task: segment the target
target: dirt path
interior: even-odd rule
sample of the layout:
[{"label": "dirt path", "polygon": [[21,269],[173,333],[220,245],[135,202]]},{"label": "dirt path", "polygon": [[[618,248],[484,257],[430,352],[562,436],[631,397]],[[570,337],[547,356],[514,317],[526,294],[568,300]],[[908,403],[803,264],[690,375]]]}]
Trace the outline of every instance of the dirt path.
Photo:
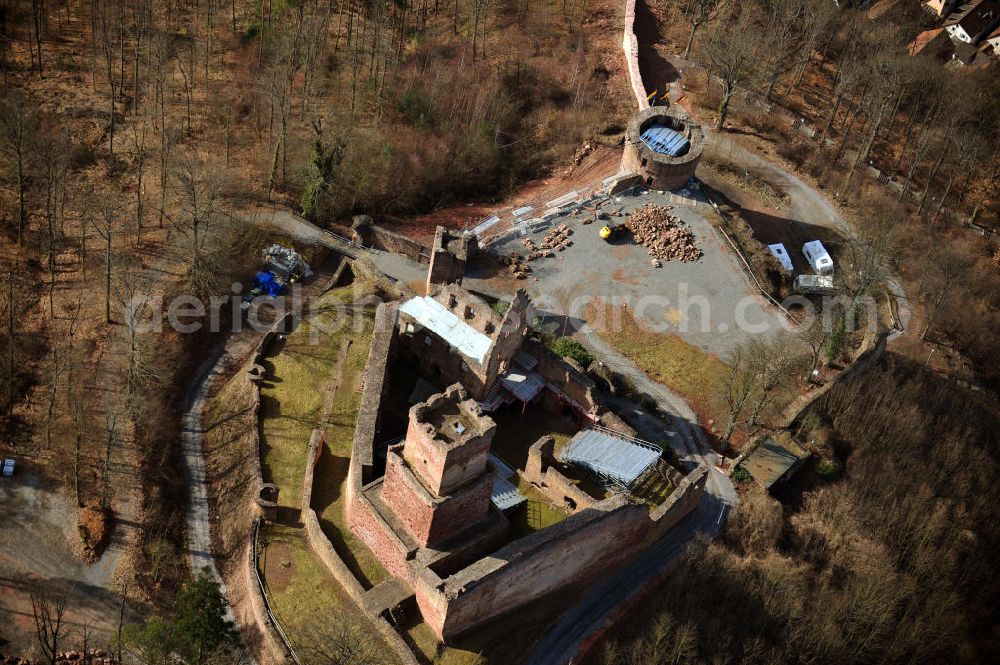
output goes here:
[{"label": "dirt path", "polygon": [[[5,617],[0,633],[9,643],[0,647],[0,652],[39,657],[29,595],[32,585],[28,579],[43,580],[57,585],[69,596],[70,604],[67,616],[67,647],[79,642],[85,625],[92,631],[91,642],[109,646],[117,630],[120,596],[113,591],[113,575],[123,553],[128,532],[135,526],[119,525],[101,558],[93,564],[85,564],[74,553],[76,509],[72,502],[46,480],[25,469],[11,478],[0,478],[0,504],[2,511],[0,534],[3,550],[0,554],[0,611]],[[141,618],[137,609],[130,607],[125,619],[135,621]]]}]

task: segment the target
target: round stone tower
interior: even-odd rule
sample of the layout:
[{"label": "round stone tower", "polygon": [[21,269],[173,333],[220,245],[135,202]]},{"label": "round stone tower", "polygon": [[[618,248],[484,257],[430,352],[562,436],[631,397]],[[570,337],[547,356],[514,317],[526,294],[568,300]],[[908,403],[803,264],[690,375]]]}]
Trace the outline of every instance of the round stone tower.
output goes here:
[{"label": "round stone tower", "polygon": [[694,174],[704,147],[704,134],[700,125],[679,109],[664,107],[650,107],[635,114],[628,124],[620,173],[636,172],[640,174],[644,183],[652,189],[671,190],[682,188]]}]

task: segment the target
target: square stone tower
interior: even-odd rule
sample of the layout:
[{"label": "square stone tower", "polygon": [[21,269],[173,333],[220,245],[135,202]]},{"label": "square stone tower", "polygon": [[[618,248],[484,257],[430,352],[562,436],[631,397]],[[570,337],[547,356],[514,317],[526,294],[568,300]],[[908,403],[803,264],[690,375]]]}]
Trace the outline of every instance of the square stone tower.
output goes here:
[{"label": "square stone tower", "polygon": [[483,413],[461,385],[455,384],[444,393],[435,395],[410,410],[408,430],[404,443],[389,448],[381,499],[421,547],[434,546],[464,532],[484,519],[489,512],[493,475],[488,463],[491,442],[496,428],[494,421]]}]

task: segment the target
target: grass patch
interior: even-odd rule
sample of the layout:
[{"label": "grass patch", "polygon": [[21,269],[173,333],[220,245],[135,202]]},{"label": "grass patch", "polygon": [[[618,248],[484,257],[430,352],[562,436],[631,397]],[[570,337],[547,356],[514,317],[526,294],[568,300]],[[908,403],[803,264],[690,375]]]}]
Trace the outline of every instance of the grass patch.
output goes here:
[{"label": "grass patch", "polygon": [[392,577],[362,540],[356,537],[347,524],[345,492],[356,418],[360,406],[361,394],[358,388],[358,380],[366,364],[372,331],[371,320],[366,318],[364,332],[352,332],[352,343],[342,365],[339,384],[330,407],[326,436],[327,442],[316,469],[316,481],[313,491],[313,507],[317,512],[321,527],[344,561],[365,587],[369,588]]},{"label": "grass patch", "polygon": [[[610,321],[621,322],[614,334],[604,334],[604,338],[620,353],[627,357],[654,380],[667,386],[684,397],[703,418],[719,421],[724,415],[716,400],[727,372],[727,366],[716,356],[706,353],[675,334],[648,331],[638,323],[630,311],[608,304],[591,304],[587,306],[586,318],[591,321]],[[597,333],[608,333],[599,329]]]},{"label": "grass patch", "polygon": [[374,636],[366,621],[356,619],[361,616],[360,611],[313,554],[301,529],[280,524],[270,524],[267,535],[268,543],[262,563],[272,609],[303,662],[310,665],[328,662],[317,651],[326,645],[342,639],[346,630],[353,648],[370,651],[371,662],[396,663],[395,655],[388,646]]},{"label": "grass patch", "polygon": [[511,540],[516,540],[561,522],[568,516],[568,512],[560,507],[555,505],[529,482],[519,475],[516,484],[521,493],[527,498],[527,502],[511,515],[509,532]]},{"label": "grass patch", "polygon": [[711,160],[711,165],[728,176],[743,190],[755,198],[772,207],[780,209],[789,203],[790,198],[787,193],[775,187],[768,182],[751,171],[720,156],[716,155]]},{"label": "grass patch", "polygon": [[[280,486],[279,506],[299,509],[301,486],[311,432],[318,424],[329,384],[339,353],[343,336],[350,333],[349,326],[342,326],[334,332],[321,332],[322,327],[304,320],[297,329],[283,340],[273,343],[264,362],[266,377],[261,389],[261,449],[264,479]],[[353,293],[350,286],[325,293],[320,300],[321,306],[348,301]],[[329,322],[331,314],[318,314],[317,324]]]}]

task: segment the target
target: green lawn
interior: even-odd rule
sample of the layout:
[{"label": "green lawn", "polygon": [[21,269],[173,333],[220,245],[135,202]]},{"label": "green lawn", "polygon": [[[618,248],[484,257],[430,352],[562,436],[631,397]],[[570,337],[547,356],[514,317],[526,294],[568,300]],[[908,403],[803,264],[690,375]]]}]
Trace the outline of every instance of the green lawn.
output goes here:
[{"label": "green lawn", "polygon": [[[336,385],[330,413],[336,427],[354,430],[352,408],[356,413],[356,379],[366,357],[370,333],[358,335],[349,325],[330,330],[334,313],[325,310],[313,323],[305,321],[282,341],[274,342],[265,361],[266,374],[261,391],[260,427],[262,466],[265,480],[276,483],[280,487],[278,523],[269,525],[262,569],[276,615],[305,663],[326,663],[318,650],[347,631],[358,645],[371,650],[374,662],[395,663],[394,655],[384,643],[371,637],[372,629],[362,613],[310,549],[298,519],[307,452],[312,430],[319,425],[324,405]],[[331,305],[351,299],[354,291],[347,287],[324,294],[320,305]],[[323,478],[317,469],[316,486],[323,487]],[[370,318],[365,315],[366,327],[370,332]]]},{"label": "green lawn", "polygon": [[555,505],[538,490],[522,477],[518,476],[516,484],[519,490],[527,499],[526,504],[517,510],[511,517],[510,532],[510,540],[515,540],[558,523],[565,519],[569,514],[567,510]]},{"label": "green lawn", "polygon": [[631,360],[654,380],[667,386],[688,400],[702,418],[719,421],[724,414],[718,404],[716,396],[720,393],[722,382],[727,372],[727,365],[716,356],[706,353],[674,334],[652,332],[641,329],[629,311],[603,313],[588,311],[586,315],[589,321],[622,321],[621,329],[612,334],[602,334],[603,338],[619,352]]},{"label": "green lawn", "polygon": [[347,634],[355,648],[369,650],[373,662],[386,663],[396,662],[394,653],[381,640],[371,638],[373,630],[361,612],[313,554],[307,543],[302,529],[281,524],[270,524],[267,535],[268,545],[261,563],[268,589],[268,594],[272,609],[303,662],[310,665],[319,665],[329,662],[318,651]]},{"label": "green lawn", "polygon": [[[273,343],[264,362],[266,374],[261,390],[261,446],[264,480],[279,485],[279,506],[296,509],[300,508],[302,479],[311,432],[317,426],[344,337],[350,333],[345,326],[331,333],[319,332],[319,326],[315,326],[317,334],[314,340],[314,325],[304,320],[293,333]],[[352,292],[349,286],[326,293],[320,302],[329,303],[348,300]],[[329,315],[320,315],[323,323],[330,321]]]},{"label": "green lawn", "polygon": [[326,434],[327,442],[316,469],[313,493],[313,507],[317,512],[322,528],[344,561],[365,587],[369,588],[391,577],[366,545],[354,535],[347,525],[344,496],[356,419],[361,397],[357,384],[366,363],[371,335],[371,328],[369,320],[363,334],[352,333],[352,343],[343,364],[340,383],[331,406]]}]

